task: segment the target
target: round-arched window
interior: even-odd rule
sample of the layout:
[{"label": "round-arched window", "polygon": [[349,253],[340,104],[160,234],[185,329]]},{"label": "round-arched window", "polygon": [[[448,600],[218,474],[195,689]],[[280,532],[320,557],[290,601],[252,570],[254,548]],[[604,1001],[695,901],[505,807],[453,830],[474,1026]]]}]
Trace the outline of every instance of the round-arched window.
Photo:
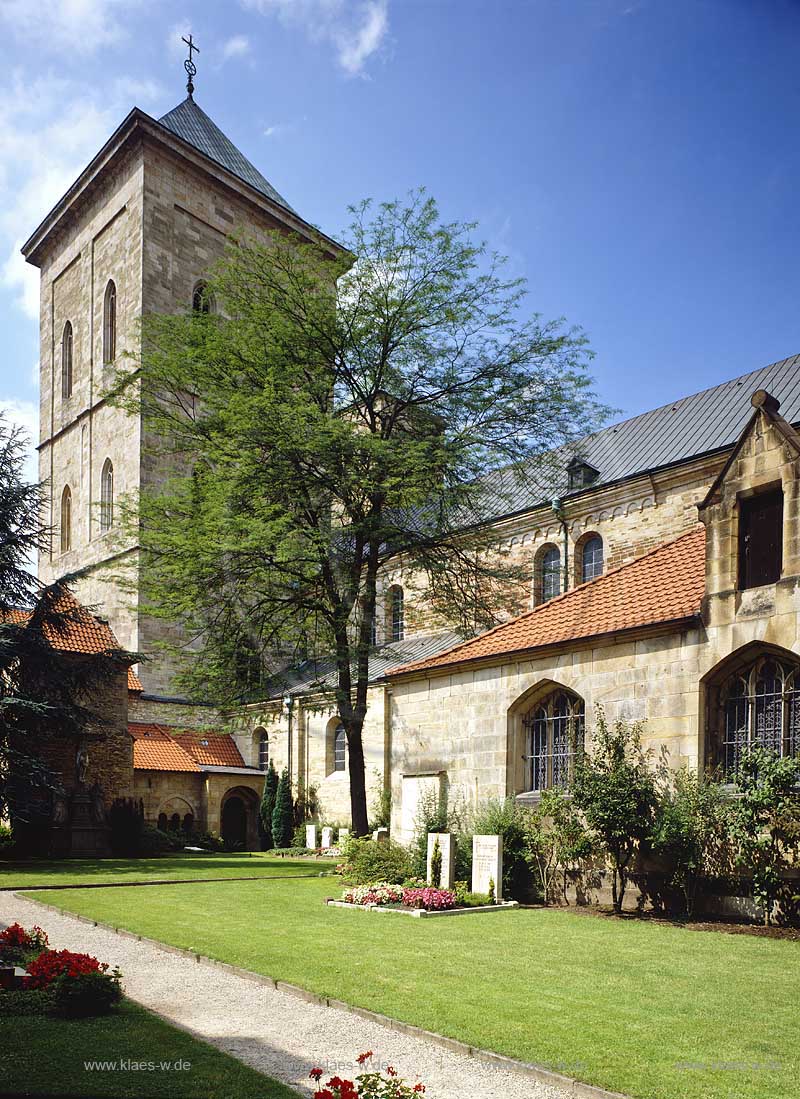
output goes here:
[{"label": "round-arched window", "polygon": [[549,545],[542,550],[539,561],[539,575],[537,579],[537,584],[539,596],[538,602],[545,602],[560,594],[561,590],[561,554],[559,548],[553,545]]},{"label": "round-arched window", "polygon": [[591,535],[583,541],[581,548],[581,583],[594,579],[602,574],[604,565],[604,551],[602,538],[598,535]]}]

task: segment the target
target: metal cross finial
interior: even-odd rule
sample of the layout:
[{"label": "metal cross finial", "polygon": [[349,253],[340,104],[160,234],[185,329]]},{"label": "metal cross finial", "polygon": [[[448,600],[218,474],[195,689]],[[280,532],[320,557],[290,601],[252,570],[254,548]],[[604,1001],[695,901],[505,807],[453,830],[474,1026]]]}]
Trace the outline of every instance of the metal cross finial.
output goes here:
[{"label": "metal cross finial", "polygon": [[197,70],[192,58],[193,52],[200,53],[199,48],[193,42],[193,37],[191,32],[188,37],[183,36],[182,41],[187,44],[189,52],[189,58],[184,61],[184,67],[188,77],[187,86],[187,90],[190,97],[193,95],[194,87],[193,79],[196,74]]}]

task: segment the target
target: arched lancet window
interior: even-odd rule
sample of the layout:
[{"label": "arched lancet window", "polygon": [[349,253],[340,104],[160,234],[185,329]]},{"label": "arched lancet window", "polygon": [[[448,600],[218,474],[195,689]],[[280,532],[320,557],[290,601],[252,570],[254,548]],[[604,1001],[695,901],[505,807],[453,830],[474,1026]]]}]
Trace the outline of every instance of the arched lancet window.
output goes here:
[{"label": "arched lancet window", "polygon": [[114,361],[116,354],[116,287],[113,280],[109,280],[106,289],[104,299],[103,330],[103,364],[109,364]]},{"label": "arched lancet window", "polygon": [[267,732],[262,729],[258,735],[258,766],[263,771],[268,770],[269,760],[269,740]]},{"label": "arched lancet window", "polygon": [[192,310],[196,313],[209,314],[214,312],[214,307],[213,298],[204,281],[199,281],[194,285],[192,296]]},{"label": "arched lancet window", "polygon": [[113,465],[110,460],[106,458],[101,473],[101,490],[100,525],[101,531],[108,531],[113,523],[114,489],[114,476]]},{"label": "arched lancet window", "polygon": [[540,603],[545,602],[561,593],[561,554],[559,548],[553,545],[545,546],[539,556],[536,581],[537,597],[536,602]]},{"label": "arched lancet window", "polygon": [[157,826],[160,831],[167,831],[168,825],[168,820],[167,816],[165,812],[161,812],[158,816],[157,821]]},{"label": "arched lancet window", "polygon": [[63,490],[61,498],[60,521],[60,545],[62,553],[69,551],[72,546],[72,494],[69,486],[65,486]]},{"label": "arched lancet window", "polygon": [[560,689],[537,702],[522,718],[522,725],[525,738],[525,757],[527,765],[526,788],[531,791],[540,791],[551,787],[567,785],[573,774],[576,755],[583,751],[585,734],[585,709],[583,700],[571,692]]},{"label": "arched lancet window", "polygon": [[180,814],[176,812],[172,814],[170,819],[169,828],[170,831],[176,831],[176,832],[180,830],[181,822]]},{"label": "arched lancet window", "polygon": [[604,551],[602,538],[594,533],[584,540],[580,549],[580,582],[585,582],[602,575],[604,563]]},{"label": "arched lancet window", "polygon": [[718,719],[719,725],[719,763],[727,781],[734,781],[743,756],[752,746],[770,750],[779,756],[797,756],[800,751],[800,666],[768,656],[762,656],[743,672],[739,671],[722,686]]},{"label": "arched lancet window", "polygon": [[404,608],[404,592],[402,587],[398,585],[393,585],[390,590],[390,636],[392,641],[395,642],[403,640],[405,631]]},{"label": "arched lancet window", "polygon": [[73,393],[73,330],[71,322],[67,321],[64,326],[62,335],[61,356],[62,398],[67,400]]},{"label": "arched lancet window", "polygon": [[335,729],[333,735],[333,771],[344,771],[346,768],[346,732],[343,724],[338,724]]},{"label": "arched lancet window", "polygon": [[192,833],[194,826],[194,819],[193,814],[189,812],[184,815],[182,823],[182,828],[185,833]]}]

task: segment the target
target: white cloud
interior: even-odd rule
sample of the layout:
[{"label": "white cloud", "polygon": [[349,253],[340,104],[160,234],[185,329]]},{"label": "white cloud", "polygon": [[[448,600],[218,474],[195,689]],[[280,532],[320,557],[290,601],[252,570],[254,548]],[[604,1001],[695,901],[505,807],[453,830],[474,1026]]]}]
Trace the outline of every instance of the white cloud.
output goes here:
[{"label": "white cloud", "polygon": [[38,429],[39,411],[37,406],[31,401],[22,401],[15,399],[5,399],[0,396],[0,410],[6,423],[23,429],[26,435],[26,458],[24,470],[25,479],[29,482],[38,482],[38,460],[35,445],[38,440]]},{"label": "white cloud", "polygon": [[140,8],[142,3],[131,0],[0,0],[0,23],[16,38],[54,53],[66,50],[85,55],[119,42],[126,34],[120,18],[126,9]]},{"label": "white cloud", "polygon": [[[192,21],[188,16],[175,22],[167,34],[166,43],[168,49],[171,55],[175,58],[185,58],[187,55],[187,47],[183,40],[184,36],[188,38],[192,30]],[[198,46],[197,53],[201,52]]]},{"label": "white cloud", "polygon": [[285,26],[298,26],[315,42],[327,41],[334,46],[339,65],[350,75],[360,75],[368,59],[379,50],[388,31],[388,0],[240,0],[244,7],[279,19]]},{"label": "white cloud", "polygon": [[157,93],[157,86],[146,81],[135,85],[126,80],[112,81],[111,87],[103,89],[47,74],[30,78],[21,70],[15,70],[0,82],[0,257],[0,284],[11,290],[17,302],[31,319],[39,316],[38,271],[25,263],[19,252],[21,245],[100,148],[131,107],[132,92],[142,100]]},{"label": "white cloud", "polygon": [[248,54],[252,48],[249,39],[243,35],[235,35],[227,40],[222,47],[222,58],[223,62],[237,57],[241,57]]},{"label": "white cloud", "polygon": [[263,130],[263,135],[268,138],[279,137],[289,132],[294,129],[294,125],[291,123],[276,123],[268,126]]}]

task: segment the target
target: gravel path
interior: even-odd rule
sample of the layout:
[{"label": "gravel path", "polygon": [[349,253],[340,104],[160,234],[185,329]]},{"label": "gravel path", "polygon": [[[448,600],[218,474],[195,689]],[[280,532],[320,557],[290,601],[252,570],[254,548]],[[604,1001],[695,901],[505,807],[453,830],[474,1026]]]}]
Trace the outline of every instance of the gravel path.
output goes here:
[{"label": "gravel path", "polygon": [[426,1099],[564,1099],[564,1092],[521,1074],[511,1072],[387,1028],[346,1011],[309,1002],[226,971],[93,926],[66,915],[44,909],[12,893],[0,893],[0,923],[38,924],[45,929],[53,946],[87,952],[122,969],[127,996],[260,1071],[296,1088],[306,1096],[312,1091],[307,1073],[316,1065],[346,1077],[357,1073],[355,1059],[360,1052],[372,1049],[376,1061],[394,1065],[409,1083],[420,1079],[426,1084]]}]

